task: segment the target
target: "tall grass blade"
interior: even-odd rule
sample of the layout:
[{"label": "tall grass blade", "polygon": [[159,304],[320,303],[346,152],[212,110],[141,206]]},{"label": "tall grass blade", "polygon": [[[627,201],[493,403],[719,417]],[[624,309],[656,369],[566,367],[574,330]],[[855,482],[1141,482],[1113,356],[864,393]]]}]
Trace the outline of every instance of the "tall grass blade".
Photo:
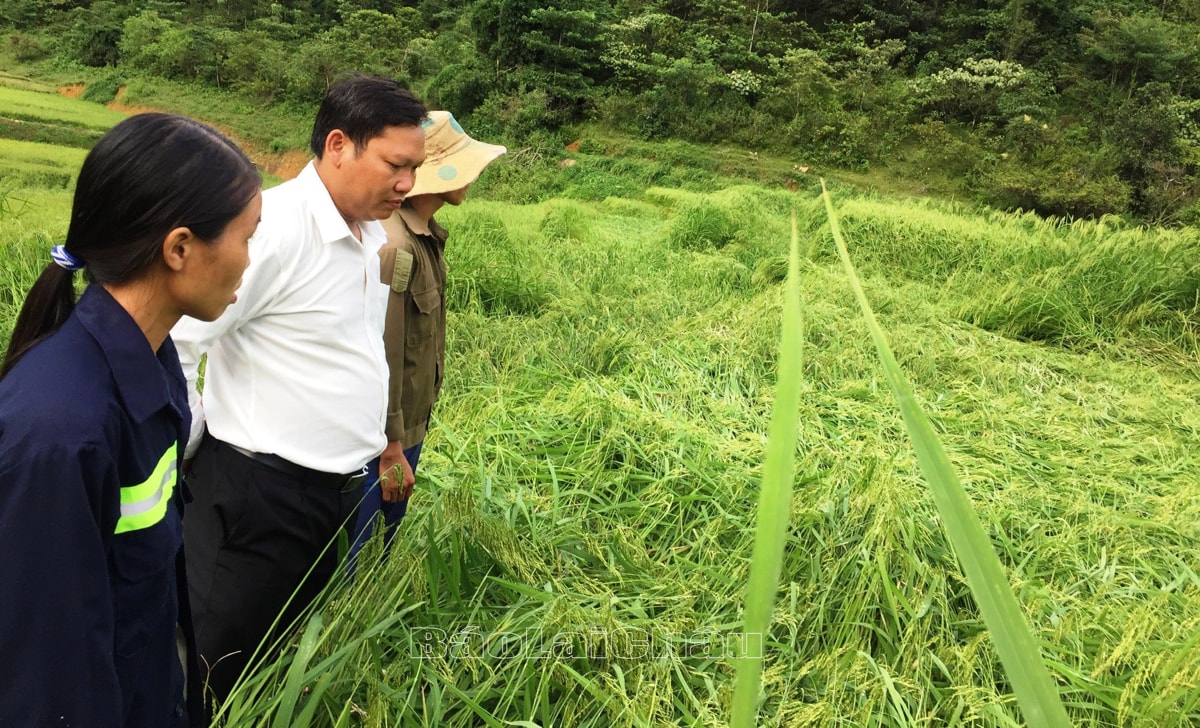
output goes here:
[{"label": "tall grass blade", "polygon": [[849,280],[865,317],[890,386],[897,399],[921,469],[930,486],[945,531],[959,559],[998,654],[1010,680],[1027,725],[1037,728],[1058,728],[1071,725],[1057,689],[1044,664],[1039,646],[1021,612],[1001,564],[926,414],[917,402],[905,377],[870,306],[848,252],[829,193],[822,179],[822,194],[832,233]]},{"label": "tall grass blade", "polygon": [[746,728],[755,724],[762,669],[763,652],[782,563],[791,500],[801,387],[804,330],[800,306],[799,277],[799,248],[796,218],[793,213],[789,260],[782,315],[780,353],[775,400],[769,429],[755,533],[755,541],[746,595],[744,634],[739,644],[731,727]]},{"label": "tall grass blade", "polygon": [[291,728],[308,728],[313,722],[316,712],[322,705],[322,697],[329,687],[337,673],[333,671],[329,671],[322,674],[307,698],[304,708],[291,724]]},{"label": "tall grass blade", "polygon": [[316,650],[319,635],[324,625],[324,616],[318,611],[313,614],[308,623],[287,675],[279,710],[273,722],[274,728],[287,728],[292,725],[293,712],[299,701],[308,664]]}]

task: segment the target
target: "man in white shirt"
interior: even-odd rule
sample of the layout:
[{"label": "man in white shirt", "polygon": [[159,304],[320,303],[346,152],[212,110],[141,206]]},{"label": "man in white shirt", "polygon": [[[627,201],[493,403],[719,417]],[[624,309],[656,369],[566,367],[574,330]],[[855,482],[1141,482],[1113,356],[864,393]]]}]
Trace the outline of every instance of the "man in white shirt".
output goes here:
[{"label": "man in white shirt", "polygon": [[[384,451],[388,372],[382,339],[388,287],[381,279],[378,251],[387,238],[380,222],[400,206],[424,157],[424,104],[390,79],[356,75],[331,87],[317,113],[310,145],[316,158],[295,178],[263,193],[262,219],[250,244],[251,261],[232,305],[213,323],[184,319],[171,331],[190,385],[193,425],[187,452],[192,461],[187,482],[195,500],[187,507],[184,530],[191,607],[198,649],[215,700],[223,700],[265,636],[279,636],[328,582],[336,567],[336,533],[353,522],[353,512],[362,492],[364,464]],[[196,393],[199,359],[207,352],[202,400]]]}]

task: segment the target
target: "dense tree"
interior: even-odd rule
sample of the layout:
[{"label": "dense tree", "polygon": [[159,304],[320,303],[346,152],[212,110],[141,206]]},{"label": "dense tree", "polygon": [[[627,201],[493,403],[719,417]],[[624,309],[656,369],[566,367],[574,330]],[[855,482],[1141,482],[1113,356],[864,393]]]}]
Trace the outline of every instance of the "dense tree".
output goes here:
[{"label": "dense tree", "polygon": [[576,118],[582,114],[589,89],[608,74],[601,61],[602,32],[609,13],[607,4],[598,0],[562,0],[551,6],[531,0],[478,0],[471,12],[471,20],[480,53],[494,61],[499,88],[510,90],[541,88],[549,95],[551,106],[561,111],[565,118]]},{"label": "dense tree", "polygon": [[1147,14],[1123,15],[1101,10],[1095,15],[1093,25],[1082,33],[1081,39],[1085,55],[1099,74],[1105,76],[1114,88],[1121,88],[1131,93],[1140,85],[1153,82],[1181,85],[1190,83],[1196,72],[1200,50],[1194,29],[1190,31],[1157,15]]},{"label": "dense tree", "polygon": [[119,46],[124,21],[131,13],[132,7],[126,3],[119,3],[112,0],[99,0],[86,6],[72,8],[67,14],[66,26],[61,37],[63,51],[86,66],[107,66],[116,64],[120,56]]},{"label": "dense tree", "polygon": [[890,162],[898,150],[915,149],[981,198],[1063,214],[1097,214],[1130,208],[1149,219],[1169,220],[1200,216],[1200,0],[846,0],[840,3],[789,0],[175,0],[0,0],[0,27],[8,29],[9,53],[25,61],[56,55],[55,63],[119,67],[106,76],[146,74],[240,89],[261,99],[312,103],[339,74],[352,69],[397,75],[436,105],[448,107],[497,136],[545,135],[560,125],[589,118],[641,135],[774,146],[811,160],[861,167]]}]

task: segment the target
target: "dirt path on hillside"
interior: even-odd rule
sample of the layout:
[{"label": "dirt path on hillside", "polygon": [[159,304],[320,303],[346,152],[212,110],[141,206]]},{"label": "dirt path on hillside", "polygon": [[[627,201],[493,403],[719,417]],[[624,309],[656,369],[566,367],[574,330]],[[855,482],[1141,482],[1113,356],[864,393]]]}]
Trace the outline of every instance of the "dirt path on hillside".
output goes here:
[{"label": "dirt path on hillside", "polygon": [[[273,175],[285,180],[295,177],[309,161],[308,151],[292,150],[281,152],[271,152],[245,140],[228,127],[201,118],[201,121],[219,130],[239,145],[262,172]],[[125,104],[122,100],[126,89],[122,85],[113,101],[106,104],[107,108],[129,115],[138,113],[170,111],[151,107]],[[74,84],[57,89],[61,95],[74,98],[79,97],[85,88],[85,84]]]}]

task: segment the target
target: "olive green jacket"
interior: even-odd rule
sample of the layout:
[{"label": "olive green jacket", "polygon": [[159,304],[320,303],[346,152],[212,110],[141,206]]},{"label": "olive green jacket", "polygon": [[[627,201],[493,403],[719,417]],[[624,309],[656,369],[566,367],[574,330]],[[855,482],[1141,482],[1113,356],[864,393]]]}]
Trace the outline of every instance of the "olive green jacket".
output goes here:
[{"label": "olive green jacket", "polygon": [[446,268],[444,254],[447,231],[431,219],[427,227],[409,206],[405,205],[383,223],[388,236],[387,242],[380,250],[382,281],[390,286],[384,336],[386,356],[390,371],[389,399],[385,429],[389,442],[399,441],[407,449],[424,440],[432,410],[443,381],[446,324],[445,303]]}]

